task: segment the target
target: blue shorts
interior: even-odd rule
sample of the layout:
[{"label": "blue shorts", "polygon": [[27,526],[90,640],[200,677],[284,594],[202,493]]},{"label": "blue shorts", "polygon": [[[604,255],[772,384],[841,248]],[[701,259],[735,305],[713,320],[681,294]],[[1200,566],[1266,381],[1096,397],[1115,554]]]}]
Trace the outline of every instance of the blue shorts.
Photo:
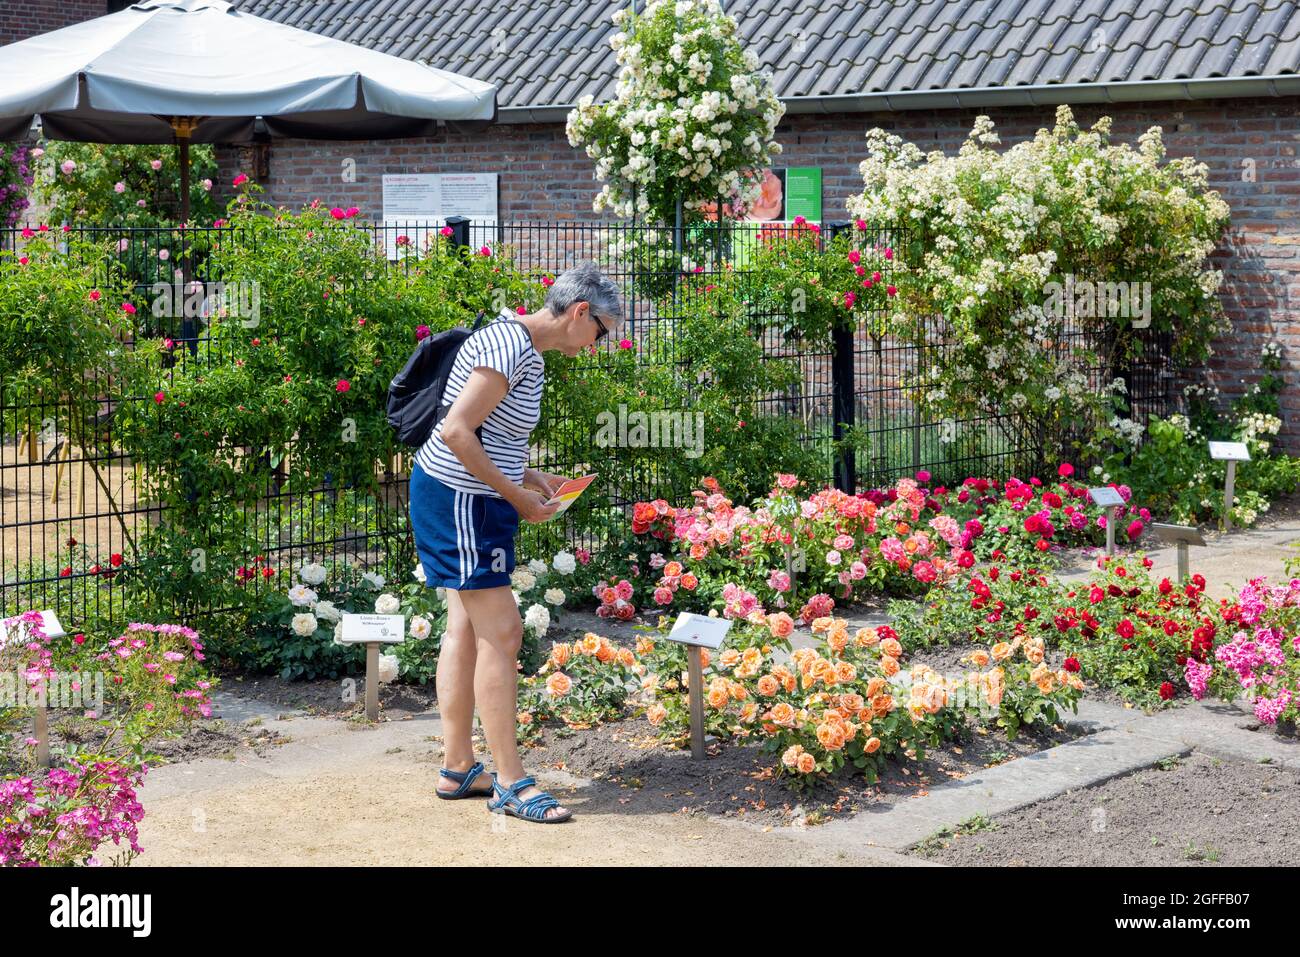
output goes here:
[{"label": "blue shorts", "polygon": [[422,467],[414,464],[410,481],[410,520],[417,551],[429,587],[439,586],[459,590],[478,589],[510,585],[510,573],[515,569],[515,538],[520,520],[517,510],[505,499],[459,491],[426,473]]}]

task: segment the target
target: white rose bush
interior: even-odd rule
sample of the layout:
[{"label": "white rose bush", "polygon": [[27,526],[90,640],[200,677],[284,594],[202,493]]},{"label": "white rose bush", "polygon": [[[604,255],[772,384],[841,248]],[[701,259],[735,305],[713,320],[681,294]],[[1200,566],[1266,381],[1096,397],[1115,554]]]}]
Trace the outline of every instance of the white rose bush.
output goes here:
[{"label": "white rose bush", "polygon": [[[906,382],[928,421],[957,423],[997,415],[1014,434],[1046,435],[1056,426],[1074,426],[1074,448],[1043,450],[1043,457],[1103,451],[1113,443],[1135,444],[1141,429],[1129,420],[1121,371],[1142,350],[1141,328],[1169,335],[1175,361],[1202,362],[1225,322],[1216,294],[1223,276],[1206,263],[1228,224],[1228,206],[1208,185],[1207,166],[1189,158],[1167,160],[1159,126],[1141,135],[1138,147],[1111,143],[1109,117],[1082,131],[1067,106],[1058,108],[1055,126],[1003,151],[991,119],[982,115],[956,155],[928,152],[878,128],[867,132],[867,157],[860,165],[865,190],[847,203],[850,214],[879,228],[908,232],[907,253],[897,261],[891,279],[899,291],[891,331],[921,347],[930,358]],[[954,427],[941,441],[961,439]]]},{"label": "white rose bush", "polygon": [[[673,226],[680,199],[684,225],[700,221],[723,202],[739,216],[759,198],[760,174],[782,150],[772,137],[785,110],[755,55],[740,45],[736,21],[714,0],[651,0],[643,11],[619,10],[612,15],[618,30],[609,40],[621,67],[614,100],[597,105],[591,95],[583,95],[567,118],[566,131],[571,146],[583,148],[595,162],[595,178],[604,184],[593,200],[593,212],[613,211],[617,216],[655,226]],[[610,257],[635,260],[642,269],[657,276],[695,271],[714,244],[704,241],[682,251],[678,262],[667,232],[654,227],[613,241]]]}]

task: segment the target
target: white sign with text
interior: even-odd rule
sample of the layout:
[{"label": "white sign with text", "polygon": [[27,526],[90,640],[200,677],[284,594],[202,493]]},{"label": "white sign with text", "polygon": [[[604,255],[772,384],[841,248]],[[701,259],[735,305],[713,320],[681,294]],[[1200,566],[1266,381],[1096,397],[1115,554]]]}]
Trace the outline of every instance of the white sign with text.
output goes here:
[{"label": "white sign with text", "polygon": [[715,649],[720,647],[732,624],[731,619],[717,618],[691,613],[681,613],[666,638],[671,641]]},{"label": "white sign with text", "polygon": [[342,619],[342,633],[339,640],[345,644],[378,642],[382,643],[402,643],[405,637],[405,618],[401,615],[357,614],[343,614]]}]

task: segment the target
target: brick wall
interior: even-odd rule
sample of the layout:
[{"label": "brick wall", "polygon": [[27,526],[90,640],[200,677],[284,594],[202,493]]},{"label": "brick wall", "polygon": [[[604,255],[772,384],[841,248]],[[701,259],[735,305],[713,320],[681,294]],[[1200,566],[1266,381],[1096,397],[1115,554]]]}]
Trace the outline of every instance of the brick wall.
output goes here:
[{"label": "brick wall", "polygon": [[0,46],[107,14],[106,0],[0,0]]},{"label": "brick wall", "polygon": [[[1300,188],[1300,100],[1291,97],[1242,100],[1183,101],[1076,107],[1076,117],[1085,127],[1102,115],[1113,116],[1115,137],[1132,143],[1152,125],[1162,126],[1170,156],[1192,155],[1210,166],[1212,184],[1232,206],[1232,233],[1214,259],[1225,274],[1222,298],[1235,333],[1217,343],[1209,377],[1230,398],[1255,382],[1259,351],[1270,338],[1281,341],[1285,349],[1284,441],[1300,451],[1300,212],[1296,207]],[[500,173],[500,209],[502,220],[596,220],[589,203],[598,186],[592,178],[592,160],[569,146],[561,124],[504,124],[479,135],[443,134],[433,138],[372,143],[276,141],[270,155],[267,199],[292,206],[318,198],[333,205],[358,206],[365,217],[380,217],[383,173],[484,171]],[[824,210],[828,219],[846,216],[844,201],[862,187],[857,167],[863,155],[863,133],[873,125],[887,128],[927,149],[956,150],[979,110],[936,110],[900,113],[789,115],[778,130],[783,164],[821,166],[824,171]],[[1028,137],[1053,120],[1053,107],[990,109],[1005,145]],[[241,161],[228,150],[222,158],[226,184]],[[345,181],[348,160],[355,162],[355,181]]]}]

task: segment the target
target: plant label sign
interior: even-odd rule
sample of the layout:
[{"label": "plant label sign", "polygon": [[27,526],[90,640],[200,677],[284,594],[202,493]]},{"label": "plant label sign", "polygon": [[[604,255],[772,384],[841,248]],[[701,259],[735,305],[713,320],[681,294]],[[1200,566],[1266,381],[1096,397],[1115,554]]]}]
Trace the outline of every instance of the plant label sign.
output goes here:
[{"label": "plant label sign", "polygon": [[1222,442],[1210,441],[1208,444],[1211,460],[1238,461],[1250,461],[1251,457],[1246,442]]},{"label": "plant label sign", "polygon": [[1101,507],[1116,507],[1124,505],[1124,500],[1117,490],[1108,486],[1088,489],[1088,493],[1094,503]]},{"label": "plant label sign", "polygon": [[1150,528],[1162,542],[1173,544],[1184,544],[1202,546],[1207,545],[1199,529],[1193,526],[1185,526],[1161,523],[1151,523]]},{"label": "plant label sign", "polygon": [[732,624],[731,619],[717,618],[691,613],[681,613],[666,639],[679,643],[715,649],[720,647]]},{"label": "plant label sign", "polygon": [[340,641],[347,644],[366,643],[402,643],[405,637],[405,618],[401,615],[357,614],[343,614],[342,619],[342,631]]},{"label": "plant label sign", "polygon": [[[54,612],[50,610],[42,610],[40,614],[42,619],[42,630],[45,636],[52,638],[62,637],[67,634]],[[5,619],[0,617],[0,648],[5,645],[9,637],[9,623],[13,623],[17,632],[18,624],[16,617]]]}]

